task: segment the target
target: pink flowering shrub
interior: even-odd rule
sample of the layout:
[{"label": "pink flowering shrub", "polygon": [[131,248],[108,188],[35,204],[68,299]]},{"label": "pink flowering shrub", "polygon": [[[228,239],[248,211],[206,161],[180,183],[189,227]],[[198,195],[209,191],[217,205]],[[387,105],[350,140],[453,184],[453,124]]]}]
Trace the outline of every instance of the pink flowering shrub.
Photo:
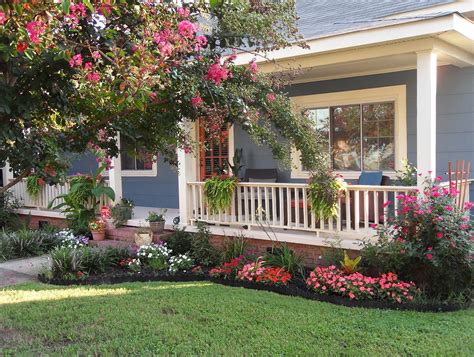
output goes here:
[{"label": "pink flowering shrub", "polygon": [[472,258],[473,246],[472,242],[473,224],[469,214],[472,204],[467,202],[463,207],[458,207],[455,202],[455,198],[459,193],[455,187],[442,187],[436,183],[442,179],[438,177],[434,182],[428,181],[425,190],[420,194],[401,194],[395,197],[398,202],[398,208],[394,217],[389,218],[387,226],[380,227],[378,231],[379,237],[375,244],[366,243],[362,252],[364,264],[371,272],[384,273],[391,271],[398,273],[404,280],[412,280],[431,297],[444,298],[469,292],[472,282]]},{"label": "pink flowering shrub", "polygon": [[398,303],[405,303],[413,301],[418,294],[418,290],[413,282],[409,283],[399,280],[397,276],[391,272],[384,274],[379,278],[369,277],[357,272],[350,274],[346,274],[332,265],[328,267],[317,267],[312,271],[306,281],[306,285],[314,291],[320,294],[333,294],[347,297],[352,300],[385,300]]}]

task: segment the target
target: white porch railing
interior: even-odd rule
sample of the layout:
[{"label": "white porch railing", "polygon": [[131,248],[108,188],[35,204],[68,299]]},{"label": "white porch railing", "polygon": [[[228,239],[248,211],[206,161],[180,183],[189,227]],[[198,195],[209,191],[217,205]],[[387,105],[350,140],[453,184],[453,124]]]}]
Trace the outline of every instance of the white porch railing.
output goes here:
[{"label": "white porch railing", "polygon": [[[40,191],[36,197],[29,195],[26,189],[26,179],[24,179],[9,189],[17,200],[18,199],[21,204],[24,208],[32,208],[40,210],[49,210],[48,206],[57,196],[68,193],[70,189],[70,185],[68,181],[63,185],[52,185],[54,186],[47,185],[41,186]],[[100,197],[100,206],[106,205],[110,203],[110,200],[105,196]],[[65,202],[61,199],[59,199],[54,202],[53,206]],[[108,185],[107,181],[105,185]]]},{"label": "white porch railing", "polygon": [[[386,220],[389,213],[394,213],[400,203],[395,197],[401,193],[416,193],[416,187],[394,186],[373,186],[349,185],[344,197],[339,198],[337,206],[338,218],[319,219],[311,210],[307,197],[308,184],[290,183],[254,183],[242,182],[237,184],[231,206],[228,210],[212,214],[208,207],[204,193],[204,182],[189,182],[188,187],[188,196],[190,212],[188,212],[191,222],[202,221],[213,224],[245,227],[249,229],[262,225],[266,227],[306,231],[333,233],[350,233],[354,236],[362,236],[366,233],[374,233],[371,224],[383,224]],[[384,207],[386,201],[392,202]]]}]

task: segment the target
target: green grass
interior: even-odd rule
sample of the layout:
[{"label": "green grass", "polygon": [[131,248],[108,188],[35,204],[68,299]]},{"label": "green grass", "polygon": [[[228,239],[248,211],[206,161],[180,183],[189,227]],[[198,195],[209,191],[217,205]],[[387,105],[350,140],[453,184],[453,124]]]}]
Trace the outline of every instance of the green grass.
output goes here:
[{"label": "green grass", "polygon": [[11,289],[0,290],[0,354],[83,354],[132,354],[136,355],[167,354],[214,354],[237,355],[245,354],[330,355],[343,354],[356,355],[474,355],[474,310],[440,314],[349,308],[266,292],[227,287],[206,282],[188,283],[135,283],[90,287],[57,287],[35,283],[21,285]]}]

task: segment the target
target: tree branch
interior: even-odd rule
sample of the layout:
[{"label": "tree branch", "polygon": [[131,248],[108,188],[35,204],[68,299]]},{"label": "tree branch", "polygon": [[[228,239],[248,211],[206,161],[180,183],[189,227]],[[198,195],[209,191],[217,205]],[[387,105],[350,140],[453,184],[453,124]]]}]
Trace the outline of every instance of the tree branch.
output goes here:
[{"label": "tree branch", "polygon": [[27,177],[31,173],[31,169],[26,169],[28,170],[25,170],[18,176],[11,181],[6,185],[5,186],[0,188],[0,194],[2,194],[22,180],[23,178]]}]

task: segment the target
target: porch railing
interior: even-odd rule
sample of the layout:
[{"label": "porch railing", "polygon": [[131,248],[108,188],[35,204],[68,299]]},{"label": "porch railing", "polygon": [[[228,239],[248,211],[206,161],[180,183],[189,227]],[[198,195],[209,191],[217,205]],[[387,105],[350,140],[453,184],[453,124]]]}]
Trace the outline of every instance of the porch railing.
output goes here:
[{"label": "porch railing", "polygon": [[[254,183],[244,182],[238,183],[234,192],[231,206],[227,210],[213,213],[209,210],[204,193],[204,182],[189,182],[188,187],[188,206],[191,212],[187,212],[191,222],[202,221],[213,224],[245,227],[249,229],[263,225],[267,227],[305,231],[334,233],[339,232],[354,233],[359,236],[362,231],[368,232],[372,231],[373,224],[383,224],[387,219],[389,213],[395,213],[399,203],[395,196],[401,193],[416,193],[416,187],[402,186],[373,186],[349,185],[345,195],[339,198],[337,205],[338,216],[335,218],[321,219],[312,211],[307,196],[308,185],[296,183]],[[389,205],[383,204],[390,201]]]},{"label": "porch railing", "polygon": [[[24,179],[9,189],[15,198],[19,200],[20,204],[25,208],[33,208],[39,210],[49,210],[48,206],[50,202],[54,200],[57,196],[68,193],[70,189],[69,181],[62,185],[52,185],[54,186],[47,185],[41,186],[40,190],[37,196],[33,197],[26,191],[26,179]],[[106,205],[110,203],[110,200],[105,196],[100,197],[100,206]],[[64,199],[59,199],[54,202],[54,206],[64,202]],[[107,181],[105,185],[109,185]]]}]

